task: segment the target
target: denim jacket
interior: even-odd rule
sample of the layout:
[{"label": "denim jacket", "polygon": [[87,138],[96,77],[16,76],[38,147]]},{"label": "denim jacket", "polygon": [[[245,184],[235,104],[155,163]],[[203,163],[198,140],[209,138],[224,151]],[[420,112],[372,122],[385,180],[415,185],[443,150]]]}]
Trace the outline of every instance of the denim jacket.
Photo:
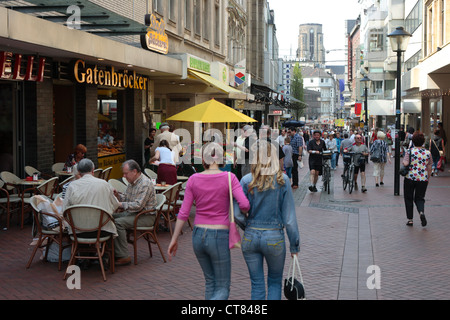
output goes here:
[{"label": "denim jacket", "polygon": [[295,209],[295,205],[289,179],[284,173],[283,176],[285,183],[282,187],[274,180],[275,189],[269,189],[263,192],[259,192],[255,189],[253,194],[249,192],[248,186],[252,179],[252,174],[247,174],[241,179],[241,183],[243,190],[250,202],[250,210],[247,218],[241,213],[238,206],[234,205],[234,210],[236,223],[244,228],[252,227],[255,228],[281,229],[285,228],[290,242],[290,252],[293,253],[299,252],[300,248],[300,239],[297,222]]}]

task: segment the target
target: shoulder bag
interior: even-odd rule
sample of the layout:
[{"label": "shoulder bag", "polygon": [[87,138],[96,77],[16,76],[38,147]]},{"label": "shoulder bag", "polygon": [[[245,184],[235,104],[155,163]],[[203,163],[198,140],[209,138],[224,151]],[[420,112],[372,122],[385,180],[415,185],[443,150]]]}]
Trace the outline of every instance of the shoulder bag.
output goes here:
[{"label": "shoulder bag", "polygon": [[[373,162],[377,163],[381,162],[381,155],[382,149],[381,151],[382,146],[381,144],[381,140],[376,140],[372,145],[370,156],[370,160]],[[378,141],[380,142],[377,142]]]},{"label": "shoulder bag", "polygon": [[230,217],[229,238],[229,247],[230,249],[235,248],[240,248],[241,246],[241,237],[239,231],[235,222],[234,219],[233,197],[232,192],[231,178],[231,174],[229,171],[228,174],[229,193],[230,199],[230,214],[229,212]]},{"label": "shoulder bag", "polygon": [[402,165],[399,171],[399,173],[400,175],[405,177],[409,172],[410,168],[411,160],[411,149],[408,149],[409,157],[409,164],[406,166]]},{"label": "shoulder bag", "polygon": [[299,263],[297,255],[293,255],[291,263],[289,269],[288,276],[285,280],[284,285],[284,294],[287,300],[306,300],[305,295],[305,290],[303,284],[303,280]]}]

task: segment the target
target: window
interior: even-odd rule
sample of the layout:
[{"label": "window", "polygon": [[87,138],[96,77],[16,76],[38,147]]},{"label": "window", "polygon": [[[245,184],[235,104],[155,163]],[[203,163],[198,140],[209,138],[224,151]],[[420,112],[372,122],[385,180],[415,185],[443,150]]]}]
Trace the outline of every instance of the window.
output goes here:
[{"label": "window", "polygon": [[215,7],[215,44],[218,46],[220,46],[221,39],[220,38],[220,32],[221,28],[220,19],[220,8],[217,4]]},{"label": "window", "polygon": [[411,57],[405,62],[404,66],[407,72],[408,71],[410,70],[419,64],[419,61],[422,57],[422,52],[420,49],[418,52]]},{"label": "window", "polygon": [[185,6],[185,13],[184,18],[185,28],[189,30],[191,30],[192,26],[191,24],[192,10],[191,4],[192,0],[184,0]]},{"label": "window", "polygon": [[372,93],[381,94],[383,93],[383,81],[372,81]]},{"label": "window", "polygon": [[152,1],[153,9],[154,11],[160,13],[162,15],[164,15],[163,1],[161,0],[154,0]]},{"label": "window", "polygon": [[422,0],[419,0],[411,11],[410,13],[405,20],[405,27],[406,31],[412,34],[422,23]]},{"label": "window", "polygon": [[98,89],[98,96],[97,106],[98,114],[98,136],[97,140],[98,152],[98,157],[107,156],[125,152],[124,141],[124,112],[123,107],[118,102],[119,94],[119,90],[110,90]]},{"label": "window", "polygon": [[435,42],[433,29],[434,25],[433,20],[433,9],[430,5],[430,7],[428,7],[427,16],[427,33],[426,31],[427,37],[426,41],[427,45],[427,55],[431,54],[433,52],[434,48],[434,42]]},{"label": "window", "polygon": [[445,0],[441,0],[440,3],[440,9],[441,13],[440,18],[440,44],[441,46],[444,45],[444,41],[445,25]]},{"label": "window", "polygon": [[383,50],[384,44],[384,35],[385,33],[383,29],[371,29],[369,32],[369,51],[372,52],[378,52]]},{"label": "window", "polygon": [[176,0],[170,0],[168,1],[169,7],[169,19],[173,21],[176,21],[176,9],[177,5],[176,4]]},{"label": "window", "polygon": [[210,22],[209,15],[209,6],[210,0],[204,0],[203,3],[203,38],[205,39],[209,39],[209,24],[210,26],[209,20]]},{"label": "window", "polygon": [[195,24],[194,31],[196,35],[200,35],[201,33],[201,11],[200,0],[194,0],[194,22]]}]

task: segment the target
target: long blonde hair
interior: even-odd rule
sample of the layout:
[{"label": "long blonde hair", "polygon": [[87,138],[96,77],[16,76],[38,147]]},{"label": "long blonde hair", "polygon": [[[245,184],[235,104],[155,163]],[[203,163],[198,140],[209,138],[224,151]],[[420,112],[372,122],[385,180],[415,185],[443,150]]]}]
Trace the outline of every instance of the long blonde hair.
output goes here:
[{"label": "long blonde hair", "polygon": [[254,161],[256,157],[256,163],[251,164],[251,169],[252,179],[248,186],[249,192],[253,195],[255,187],[259,193],[270,189],[275,189],[274,178],[279,185],[284,185],[285,181],[283,177],[283,173],[280,168],[279,162],[278,149],[272,143],[262,140],[254,144],[254,145],[251,149]]}]

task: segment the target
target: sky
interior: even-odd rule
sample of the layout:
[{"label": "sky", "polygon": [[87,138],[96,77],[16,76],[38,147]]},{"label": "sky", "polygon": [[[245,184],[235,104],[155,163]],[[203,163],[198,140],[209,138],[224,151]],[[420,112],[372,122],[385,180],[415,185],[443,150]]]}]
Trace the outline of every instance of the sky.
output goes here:
[{"label": "sky", "polygon": [[292,53],[294,59],[298,45],[297,41],[300,24],[311,23],[315,23],[322,24],[322,31],[324,35],[324,43],[325,49],[331,51],[326,56],[326,65],[344,65],[346,61],[345,50],[346,41],[345,34],[345,20],[355,20],[358,16],[360,12],[360,6],[357,0],[268,0],[270,9],[274,10],[277,33],[277,37],[279,45],[279,56],[282,58],[289,57]]}]

